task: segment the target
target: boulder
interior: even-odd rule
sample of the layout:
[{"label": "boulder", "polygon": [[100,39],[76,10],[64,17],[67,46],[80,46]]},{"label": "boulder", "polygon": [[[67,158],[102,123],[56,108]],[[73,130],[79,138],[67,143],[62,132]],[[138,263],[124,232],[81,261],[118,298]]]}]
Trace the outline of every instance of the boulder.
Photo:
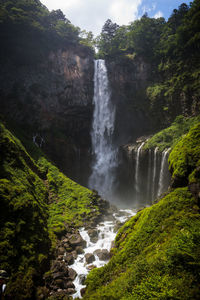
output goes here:
[{"label": "boulder", "polygon": [[63,247],[59,247],[57,251],[58,257],[60,255],[64,255],[65,251],[65,248]]},{"label": "boulder", "polygon": [[74,262],[74,256],[70,253],[66,253],[65,257],[64,258],[65,261],[68,265],[72,265]]},{"label": "boulder", "polygon": [[82,286],[83,285],[85,284],[86,276],[87,275],[82,274],[80,275],[79,276],[79,282]]},{"label": "boulder", "polygon": [[84,252],[83,248],[81,246],[77,246],[76,249],[75,249],[77,254],[83,254]]},{"label": "boulder", "polygon": [[68,295],[69,293],[70,295],[75,293],[76,292],[75,289],[71,288],[68,288],[67,291]]},{"label": "boulder", "polygon": [[66,284],[65,285],[66,289],[71,288],[73,288],[74,290],[75,286],[73,283],[74,282],[69,281],[64,283]]},{"label": "boulder", "polygon": [[97,267],[94,265],[89,265],[91,266],[87,266],[87,269],[90,271],[94,269],[95,268]]},{"label": "boulder", "polygon": [[98,231],[95,229],[89,229],[88,232],[88,234],[90,238],[91,242],[96,243],[98,240]]},{"label": "boulder", "polygon": [[86,241],[84,241],[80,234],[76,233],[77,234],[73,234],[69,236],[69,243],[74,249],[77,245],[78,246],[86,247]]},{"label": "boulder", "polygon": [[56,272],[58,273],[53,273],[52,276],[53,280],[62,279],[64,276],[65,278],[65,273],[61,272]]},{"label": "boulder", "polygon": [[95,262],[95,256],[91,253],[87,253],[85,256],[86,263],[89,264],[91,264],[94,260]]},{"label": "boulder", "polygon": [[76,278],[77,274],[75,270],[71,268],[69,268],[68,271],[68,276],[72,282],[75,278]]},{"label": "boulder", "polygon": [[107,249],[99,250],[100,249],[97,250],[93,253],[99,257],[99,260],[105,261],[110,259],[110,254],[108,250]]},{"label": "boulder", "polygon": [[78,255],[77,254],[76,250],[72,251],[71,253],[74,258],[75,259],[76,259]]}]

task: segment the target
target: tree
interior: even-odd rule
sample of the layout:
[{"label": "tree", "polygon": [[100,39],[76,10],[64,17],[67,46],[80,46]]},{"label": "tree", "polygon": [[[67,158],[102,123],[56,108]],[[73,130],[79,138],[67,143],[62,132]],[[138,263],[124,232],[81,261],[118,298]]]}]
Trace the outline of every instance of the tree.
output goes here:
[{"label": "tree", "polygon": [[100,35],[97,46],[99,50],[99,52],[103,55],[108,55],[110,52],[112,45],[112,41],[114,38],[116,34],[117,30],[119,27],[120,26],[115,23],[113,23],[109,18],[105,23],[102,29],[101,35]]}]

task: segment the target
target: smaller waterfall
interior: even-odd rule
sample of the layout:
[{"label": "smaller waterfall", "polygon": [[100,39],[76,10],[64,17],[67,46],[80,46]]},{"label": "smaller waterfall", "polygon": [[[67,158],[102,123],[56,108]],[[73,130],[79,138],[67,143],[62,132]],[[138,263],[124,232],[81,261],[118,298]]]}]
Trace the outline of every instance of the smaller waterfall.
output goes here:
[{"label": "smaller waterfall", "polygon": [[152,188],[151,184],[152,180],[151,176],[152,174],[151,175],[152,171],[151,173],[152,169],[152,153],[151,149],[149,149],[148,154],[148,166],[147,181],[147,200],[148,198],[151,194],[152,192]]},{"label": "smaller waterfall", "polygon": [[144,141],[138,148],[137,150],[136,159],[135,175],[135,187],[137,192],[139,192],[140,188],[139,190],[139,169],[140,157],[140,153],[142,148],[144,144]]},{"label": "smaller waterfall", "polygon": [[158,197],[163,193],[164,189],[165,174],[165,170],[167,163],[167,157],[170,150],[170,148],[165,150],[162,153],[161,163],[159,179],[158,190],[157,197]]},{"label": "smaller waterfall", "polygon": [[152,200],[154,199],[156,192],[156,177],[157,173],[156,175],[157,171],[157,153],[159,148],[157,146],[154,150],[153,166],[153,182],[152,191],[153,189],[152,196]]}]

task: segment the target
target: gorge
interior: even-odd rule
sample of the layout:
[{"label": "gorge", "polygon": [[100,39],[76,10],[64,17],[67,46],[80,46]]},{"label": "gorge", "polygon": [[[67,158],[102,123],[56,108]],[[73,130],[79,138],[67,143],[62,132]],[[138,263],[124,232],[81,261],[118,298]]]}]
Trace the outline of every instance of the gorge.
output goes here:
[{"label": "gorge", "polygon": [[173,11],[169,19],[150,17],[146,14],[127,25],[118,25],[107,19],[98,38],[94,39],[90,33],[84,32],[70,22],[60,10],[49,11],[39,0],[3,0],[0,5],[0,35],[2,43],[0,50],[0,201],[0,269],[7,271],[5,298],[17,300],[66,300],[82,298],[86,300],[177,299],[200,299],[200,271],[199,267],[200,253],[200,99],[199,20],[200,2],[195,0],[188,5],[183,3]]}]

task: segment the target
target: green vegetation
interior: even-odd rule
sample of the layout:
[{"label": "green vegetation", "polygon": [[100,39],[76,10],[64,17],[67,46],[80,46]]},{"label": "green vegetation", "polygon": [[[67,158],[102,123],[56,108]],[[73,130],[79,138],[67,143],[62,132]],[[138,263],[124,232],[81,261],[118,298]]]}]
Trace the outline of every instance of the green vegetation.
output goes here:
[{"label": "green vegetation", "polygon": [[185,134],[196,124],[200,122],[200,117],[186,118],[183,116],[178,116],[172,124],[171,126],[159,132],[149,139],[144,146],[143,149],[150,149],[158,147],[161,152],[165,149],[170,148],[172,149],[178,142],[182,137]]},{"label": "green vegetation", "polygon": [[[119,231],[115,240],[115,244],[112,250],[112,257],[108,264],[102,268],[93,270],[86,279],[87,287],[84,299],[110,299],[121,299],[125,300],[130,299],[199,299],[200,295],[200,265],[199,267],[200,254],[199,250],[200,244],[200,216],[199,199],[200,177],[200,125],[198,118],[186,119],[182,117],[178,117],[171,127],[153,137],[149,146],[153,147],[158,146],[162,148],[165,143],[170,142],[167,147],[172,146],[172,151],[169,158],[170,168],[172,173],[173,185],[176,189],[172,190],[155,204],[151,207],[146,208],[137,213],[137,215],[130,219]],[[169,133],[169,141],[163,141],[161,137],[166,137]],[[187,134],[183,134],[192,126]],[[180,140],[180,134],[184,135]]]},{"label": "green vegetation", "polygon": [[196,200],[186,188],[179,188],[169,194],[158,203],[149,208],[146,208],[141,211],[121,228],[115,240],[115,246],[113,250],[113,256],[108,264],[102,268],[93,270],[89,275],[87,279],[87,290],[84,299],[124,299],[197,299],[200,295],[199,283],[200,277],[199,261],[200,257],[199,249],[200,243],[200,230],[199,232],[200,221],[199,208]]},{"label": "green vegetation", "polygon": [[49,238],[47,223],[48,213],[47,200],[48,202],[47,192],[44,186],[39,169],[21,144],[9,131],[5,129],[3,125],[0,125],[0,174],[1,214],[0,221],[1,225],[0,244],[1,268],[6,269],[11,276],[8,286],[8,291],[16,299],[29,299],[32,295],[34,291],[34,285],[48,266],[50,246],[51,242]]},{"label": "green vegetation", "polygon": [[[72,181],[64,175],[41,155],[36,163],[27,152],[19,140],[12,135],[1,123],[0,125],[0,192],[1,196],[0,200],[1,204],[0,221],[1,228],[0,239],[0,246],[1,268],[7,270],[10,276],[7,291],[15,300],[32,299],[37,286],[42,284],[42,275],[49,270],[50,259],[53,258],[55,246],[58,238],[67,232],[69,226],[76,228],[88,223],[100,214],[98,205],[101,201],[101,198],[93,192],[79,185]],[[36,151],[36,157],[40,153]]]},{"label": "green vegetation", "polygon": [[87,46],[92,46],[89,42],[90,35],[89,33],[85,36],[81,38],[79,35],[81,32],[79,27],[76,27],[68,20],[60,9],[49,12],[49,10],[38,0],[11,0],[7,1],[1,1],[0,8],[0,37],[2,45],[0,51],[0,59],[5,60],[5,57],[11,59],[13,63],[20,65],[33,64],[44,59],[46,54],[52,50],[61,49],[62,47],[77,46],[81,43]]},{"label": "green vegetation", "polygon": [[99,197],[90,190],[86,188],[81,186],[68,178],[63,174],[54,166],[50,163],[42,156],[37,163],[40,167],[47,175],[48,186],[50,194],[49,213],[49,218],[48,223],[50,231],[52,231],[58,235],[62,235],[66,230],[67,226],[80,227],[82,226],[93,217],[97,216],[101,213],[99,212],[98,201],[102,199]]},{"label": "green vegetation", "polygon": [[[200,71],[200,61],[199,57],[200,41],[199,29],[200,27],[200,4],[199,0],[194,0],[189,6],[184,3],[180,5],[178,9],[174,9],[167,22],[162,18],[149,18],[146,13],[140,20],[137,20],[126,26],[119,26],[110,20],[107,20],[100,35],[96,40],[99,51],[98,56],[119,63],[124,67],[124,62],[123,58],[127,57],[131,58],[127,64],[134,65],[134,62],[139,62],[138,58],[149,65],[151,69],[149,81],[146,87],[144,98],[148,104],[148,109],[156,128],[160,128],[169,124],[174,120],[177,115],[182,114],[189,116],[199,113],[200,109],[199,103],[200,91],[199,81]],[[131,100],[135,103],[135,96]]]},{"label": "green vegetation", "polygon": [[193,182],[195,178],[198,178],[198,173],[200,162],[200,123],[199,123],[190,130],[188,134],[181,139],[174,148],[169,157],[169,165],[172,175],[172,179],[174,180],[176,185],[184,184],[186,182],[187,184],[190,175],[190,181]]}]

